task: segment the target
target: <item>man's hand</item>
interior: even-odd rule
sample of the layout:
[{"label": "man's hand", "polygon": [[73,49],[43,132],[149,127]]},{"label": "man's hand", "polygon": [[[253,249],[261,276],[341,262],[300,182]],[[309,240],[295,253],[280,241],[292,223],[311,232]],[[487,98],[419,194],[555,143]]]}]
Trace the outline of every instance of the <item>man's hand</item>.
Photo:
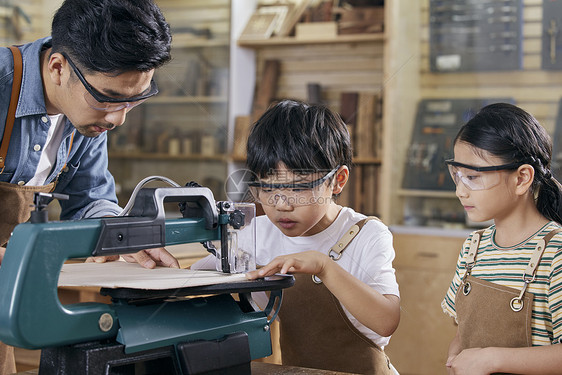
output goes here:
[{"label": "man's hand", "polygon": [[[180,268],[179,264],[176,258],[164,248],[152,248],[154,249],[143,250],[133,254],[125,254],[121,256],[128,262],[138,263],[144,267],[151,269],[157,266],[161,266],[173,268]],[[119,255],[114,255],[112,256],[107,256],[91,257],[87,258],[86,262],[92,262],[103,263],[109,261],[114,261],[119,259]]]},{"label": "man's hand", "polygon": [[6,249],[7,248],[1,247],[0,248],[0,267],[2,263],[2,262]]}]

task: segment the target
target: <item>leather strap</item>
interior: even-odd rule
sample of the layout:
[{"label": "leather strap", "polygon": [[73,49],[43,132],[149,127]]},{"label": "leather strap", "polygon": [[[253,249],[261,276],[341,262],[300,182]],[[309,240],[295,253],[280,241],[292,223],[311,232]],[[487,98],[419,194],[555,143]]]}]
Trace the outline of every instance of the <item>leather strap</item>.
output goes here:
[{"label": "leather strap", "polygon": [[[538,241],[533,252],[523,275],[523,279],[529,282],[533,281],[535,276],[536,270],[549,241],[551,240],[553,236],[562,231],[562,227],[557,229],[553,230],[548,233]],[[475,232],[472,238],[466,263],[467,272],[463,278],[463,280],[470,274],[471,270],[474,265],[476,256],[477,256],[479,243],[484,230],[480,230]]]},{"label": "leather strap", "polygon": [[468,253],[466,262],[467,268],[475,263],[475,260],[478,250],[479,243],[482,236],[485,230],[479,230],[474,233],[470,244],[469,253]]},{"label": "leather strap", "polygon": [[3,171],[5,166],[5,162],[9,144],[15,120],[15,115],[20,92],[23,72],[23,62],[21,52],[18,47],[10,46],[10,49],[13,55],[14,65],[14,74],[11,95],[2,142],[0,146],[0,175]]},{"label": "leather strap", "polygon": [[549,241],[551,240],[553,236],[560,232],[562,232],[562,228],[552,230],[552,231],[539,240],[531,257],[524,274],[524,278],[529,277],[534,278],[535,273],[540,261]]},{"label": "leather strap", "polygon": [[380,221],[380,219],[373,216],[371,216],[361,220],[350,227],[347,231],[330,250],[328,254],[332,259],[338,261],[341,257],[342,253],[349,244],[355,237],[368,220],[375,220]]}]

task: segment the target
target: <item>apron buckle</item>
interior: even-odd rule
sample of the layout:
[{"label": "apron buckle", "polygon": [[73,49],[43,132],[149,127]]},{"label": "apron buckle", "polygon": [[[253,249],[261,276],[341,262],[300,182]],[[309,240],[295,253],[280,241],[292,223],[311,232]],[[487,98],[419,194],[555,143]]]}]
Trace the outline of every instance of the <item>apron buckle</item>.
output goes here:
[{"label": "apron buckle", "polygon": [[467,296],[470,292],[471,290],[471,283],[468,281],[466,281],[463,286],[463,291],[462,289],[463,295]]}]

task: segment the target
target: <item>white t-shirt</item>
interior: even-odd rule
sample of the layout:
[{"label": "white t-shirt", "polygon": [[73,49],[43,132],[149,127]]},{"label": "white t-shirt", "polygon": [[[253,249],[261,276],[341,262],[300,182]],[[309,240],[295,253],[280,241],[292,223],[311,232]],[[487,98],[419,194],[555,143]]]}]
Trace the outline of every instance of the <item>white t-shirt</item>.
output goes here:
[{"label": "white t-shirt", "polygon": [[[392,243],[392,235],[384,223],[370,219],[344,251],[341,258],[337,261],[340,266],[354,276],[382,294],[400,295],[392,264],[395,254]],[[311,250],[315,250],[327,254],[332,246],[337,242],[352,225],[366,217],[345,206],[331,225],[320,233],[310,236],[290,237],[286,236],[265,216],[257,217],[256,261],[257,265],[266,265],[277,256],[291,254]],[[382,337],[360,323],[344,308],[347,316],[357,329],[382,348],[388,344],[390,337]],[[192,265],[192,269],[214,268],[215,262],[212,255]]]},{"label": "white t-shirt", "polygon": [[46,141],[43,147],[37,169],[33,178],[27,182],[26,186],[43,186],[56,161],[57,154],[61,144],[64,127],[62,119],[64,118],[64,114],[58,114],[56,115],[49,115],[51,123],[48,132]]}]

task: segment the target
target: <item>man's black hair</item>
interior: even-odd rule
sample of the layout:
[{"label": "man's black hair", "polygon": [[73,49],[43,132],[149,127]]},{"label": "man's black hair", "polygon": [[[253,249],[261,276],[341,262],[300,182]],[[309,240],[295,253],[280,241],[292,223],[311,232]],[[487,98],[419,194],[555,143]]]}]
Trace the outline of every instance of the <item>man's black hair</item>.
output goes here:
[{"label": "man's black hair", "polygon": [[52,53],[59,52],[65,52],[86,71],[118,74],[128,71],[148,71],[159,67],[170,60],[171,37],[170,28],[160,10],[152,0],[65,0],[54,16],[52,24]]},{"label": "man's black hair", "polygon": [[293,172],[302,173],[312,173],[320,171],[329,171],[339,166],[345,165],[351,168],[352,156],[350,138],[347,127],[338,114],[321,105],[309,105],[305,103],[293,100],[283,100],[268,109],[252,127],[247,144],[247,167],[259,177],[265,177],[278,167],[280,162]]}]

